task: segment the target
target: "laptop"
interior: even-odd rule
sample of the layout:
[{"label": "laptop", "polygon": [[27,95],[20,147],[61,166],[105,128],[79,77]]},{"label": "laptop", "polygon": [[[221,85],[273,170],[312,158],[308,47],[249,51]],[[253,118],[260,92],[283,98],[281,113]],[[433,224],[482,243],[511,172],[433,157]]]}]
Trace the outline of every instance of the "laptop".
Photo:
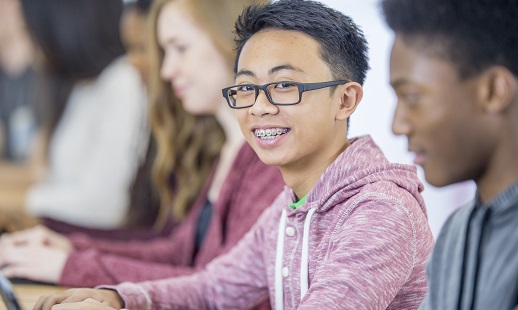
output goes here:
[{"label": "laptop", "polygon": [[4,276],[5,275],[0,274],[0,294],[2,298],[4,303],[8,310],[22,310],[22,309],[14,293],[10,280]]}]

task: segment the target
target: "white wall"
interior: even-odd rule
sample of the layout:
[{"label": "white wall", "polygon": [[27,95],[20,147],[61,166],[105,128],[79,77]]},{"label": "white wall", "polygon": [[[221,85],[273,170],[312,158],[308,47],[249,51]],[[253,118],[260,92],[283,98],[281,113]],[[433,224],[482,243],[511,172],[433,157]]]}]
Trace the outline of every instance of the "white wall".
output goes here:
[{"label": "white wall", "polygon": [[[384,24],[378,0],[321,0],[321,2],[340,11],[349,16],[362,28],[367,38],[370,49],[370,68],[364,88],[364,97],[359,107],[351,118],[350,136],[370,134],[382,149],[389,160],[403,163],[412,164],[414,158],[407,151],[407,142],[405,137],[397,137],[391,133],[391,121],[396,102],[395,96],[388,82],[390,49],[393,36],[389,28]],[[443,223],[447,217],[454,209],[472,199],[474,194],[474,184],[466,183],[449,186],[445,188],[435,188],[425,182],[421,167],[419,170],[420,178],[426,186],[423,195],[427,205],[430,226],[436,238]]]}]

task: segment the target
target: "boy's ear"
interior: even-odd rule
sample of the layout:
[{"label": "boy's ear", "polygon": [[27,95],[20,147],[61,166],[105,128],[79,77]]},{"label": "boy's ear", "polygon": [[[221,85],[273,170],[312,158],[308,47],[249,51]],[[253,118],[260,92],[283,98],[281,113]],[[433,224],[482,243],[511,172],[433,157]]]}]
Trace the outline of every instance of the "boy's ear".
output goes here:
[{"label": "boy's ear", "polygon": [[486,70],[482,76],[479,94],[484,110],[490,113],[501,113],[507,109],[517,95],[518,87],[516,78],[507,68],[500,66],[496,66]]},{"label": "boy's ear", "polygon": [[340,103],[335,119],[338,120],[345,120],[354,112],[361,100],[363,96],[363,88],[359,83],[355,82],[350,82],[340,86],[336,90],[340,95]]}]

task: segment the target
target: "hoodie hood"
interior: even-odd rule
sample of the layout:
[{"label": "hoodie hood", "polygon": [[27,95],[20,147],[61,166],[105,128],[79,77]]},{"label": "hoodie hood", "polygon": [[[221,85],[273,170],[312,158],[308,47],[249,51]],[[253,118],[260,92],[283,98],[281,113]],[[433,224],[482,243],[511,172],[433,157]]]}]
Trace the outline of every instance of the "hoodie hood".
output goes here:
[{"label": "hoodie hood", "polygon": [[[417,170],[415,166],[395,163],[390,163],[385,157],[383,153],[370,136],[359,137],[350,139],[350,144],[325,171],[308,195],[305,205],[301,207],[301,210],[308,210],[313,207],[316,207],[316,212],[325,212],[330,208],[358,193],[365,185],[378,182],[385,181],[391,182],[411,193],[418,202],[422,211],[426,216],[426,210],[424,201],[420,193],[424,190],[424,186],[417,176]],[[295,199],[295,193],[291,191],[292,198]]]},{"label": "hoodie hood", "polygon": [[[304,298],[309,288],[309,245],[311,237],[311,225],[312,217],[317,217],[326,213],[333,213],[333,208],[339,205],[366,188],[372,183],[386,183],[380,187],[373,186],[371,190],[382,189],[388,190],[387,181],[394,184],[410,193],[416,200],[422,213],[426,219],[426,211],[424,202],[420,193],[425,188],[419,180],[414,166],[391,163],[386,159],[382,152],[369,135],[350,139],[350,144],[325,171],[310,192],[304,204],[296,209],[291,211],[286,204],[281,211],[277,235],[275,266],[275,297],[274,301],[276,309],[282,310],[284,305],[283,286],[283,261],[285,246],[285,233],[288,217],[298,214],[305,213],[302,236],[300,263],[300,301]],[[291,195],[291,200],[295,201],[295,193],[289,187],[287,194]]]}]

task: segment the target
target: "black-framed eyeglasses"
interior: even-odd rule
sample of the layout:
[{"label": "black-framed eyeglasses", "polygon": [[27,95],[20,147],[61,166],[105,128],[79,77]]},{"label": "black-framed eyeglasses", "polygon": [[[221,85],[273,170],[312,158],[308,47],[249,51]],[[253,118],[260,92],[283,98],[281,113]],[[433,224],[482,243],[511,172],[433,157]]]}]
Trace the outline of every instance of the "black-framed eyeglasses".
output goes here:
[{"label": "black-framed eyeglasses", "polygon": [[274,105],[294,105],[301,102],[302,94],[304,92],[348,83],[350,81],[344,80],[339,80],[335,81],[332,81],[316,83],[302,83],[287,81],[274,82],[262,85],[249,84],[235,85],[222,89],[222,93],[228,104],[231,108],[236,109],[248,108],[254,105],[259,94],[259,90],[263,90],[269,102]]}]

